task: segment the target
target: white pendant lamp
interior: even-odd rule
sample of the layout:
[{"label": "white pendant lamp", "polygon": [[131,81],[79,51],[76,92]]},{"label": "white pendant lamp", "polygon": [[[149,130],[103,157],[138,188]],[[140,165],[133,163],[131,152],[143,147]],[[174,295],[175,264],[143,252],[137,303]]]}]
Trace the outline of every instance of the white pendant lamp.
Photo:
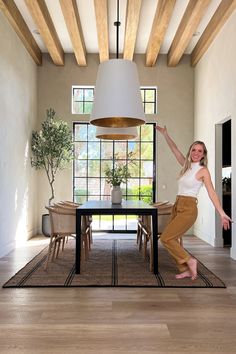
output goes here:
[{"label": "white pendant lamp", "polygon": [[138,135],[137,127],[121,128],[113,128],[101,127],[97,127],[96,130],[96,137],[100,139],[115,140],[128,140],[135,139]]},{"label": "white pendant lamp", "polygon": [[146,123],[140,88],[136,64],[129,60],[119,59],[119,51],[118,47],[119,43],[119,0],[117,2],[117,20],[114,24],[117,28],[117,39],[116,44],[117,48],[116,59],[109,60],[104,62],[99,65],[95,89],[95,93],[92,112],[90,118],[90,123],[96,126],[118,128],[132,127],[139,126]]}]

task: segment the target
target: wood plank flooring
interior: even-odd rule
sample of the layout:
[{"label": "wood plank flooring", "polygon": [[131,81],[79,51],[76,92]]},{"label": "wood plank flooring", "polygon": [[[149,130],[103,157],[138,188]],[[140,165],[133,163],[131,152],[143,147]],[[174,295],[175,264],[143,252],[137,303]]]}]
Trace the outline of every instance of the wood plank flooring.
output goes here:
[{"label": "wood plank flooring", "polygon": [[[55,354],[115,354],[200,353],[204,354],[217,353],[236,353],[236,262],[229,258],[229,249],[214,248],[193,237],[189,237],[185,239],[185,247],[194,253],[200,260],[226,283],[227,289],[179,289],[125,288],[74,288],[64,289],[60,288],[30,289],[0,289],[0,353],[15,354]],[[0,260],[0,281],[1,285],[43,248],[48,241],[47,238],[37,237]]]}]

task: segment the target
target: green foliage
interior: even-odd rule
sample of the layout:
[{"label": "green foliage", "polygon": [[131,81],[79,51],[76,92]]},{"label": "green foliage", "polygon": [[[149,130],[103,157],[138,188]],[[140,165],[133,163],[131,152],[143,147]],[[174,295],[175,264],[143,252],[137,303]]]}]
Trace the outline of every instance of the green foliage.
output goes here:
[{"label": "green foliage", "polygon": [[153,193],[152,188],[150,185],[142,186],[132,187],[132,189],[128,190],[128,194],[135,196],[137,196],[136,198],[134,197],[135,200],[139,200],[139,194],[141,199],[142,200],[148,203],[152,203],[153,199]]},{"label": "green foliage", "polygon": [[51,188],[51,196],[49,200],[49,206],[54,197],[54,187],[55,177],[58,171],[64,169],[67,165],[73,158],[73,145],[71,132],[69,128],[67,123],[61,120],[56,120],[55,114],[54,110],[50,108],[46,111],[47,115],[46,120],[42,124],[42,128],[39,132],[35,131],[32,132],[32,137],[31,146],[32,152],[31,165],[37,169],[44,169],[47,175],[48,180]]},{"label": "green foliage", "polygon": [[[130,172],[128,171],[128,167],[127,163],[125,164],[121,161],[118,160],[119,156],[119,154],[115,154],[115,157],[113,167],[111,168],[108,166],[106,166],[104,171],[106,178],[106,182],[111,185],[114,186],[120,186],[121,183],[125,183],[131,176]],[[132,151],[128,154],[129,164],[135,164],[135,162],[129,159],[131,159],[133,155]]]}]

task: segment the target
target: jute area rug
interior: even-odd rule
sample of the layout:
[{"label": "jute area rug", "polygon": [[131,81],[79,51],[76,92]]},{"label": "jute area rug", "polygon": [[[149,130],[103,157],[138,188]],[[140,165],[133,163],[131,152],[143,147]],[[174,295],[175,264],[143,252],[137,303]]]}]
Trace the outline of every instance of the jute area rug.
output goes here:
[{"label": "jute area rug", "polygon": [[172,260],[164,248],[159,244],[159,275],[154,275],[149,269],[149,260],[144,260],[141,252],[139,252],[135,240],[123,240],[100,239],[93,242],[88,261],[83,262],[81,274],[75,274],[75,268],[74,264],[75,256],[75,241],[71,240],[67,243],[64,250],[55,261],[49,263],[49,268],[45,271],[44,266],[46,260],[48,247],[45,248],[15,275],[3,285],[4,288],[47,287],[151,287],[174,287],[180,288],[184,287],[197,288],[225,288],[225,284],[215,275],[200,262],[198,268],[198,278],[194,281],[187,279],[176,280],[174,276],[176,273],[176,269]]}]

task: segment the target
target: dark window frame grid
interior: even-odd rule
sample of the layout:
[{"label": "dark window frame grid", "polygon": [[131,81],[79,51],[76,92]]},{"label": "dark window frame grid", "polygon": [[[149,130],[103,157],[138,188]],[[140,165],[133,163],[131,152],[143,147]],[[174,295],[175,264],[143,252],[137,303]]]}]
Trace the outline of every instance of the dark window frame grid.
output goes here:
[{"label": "dark window frame grid", "polygon": [[[105,196],[110,197],[110,194],[102,194],[101,192],[102,180],[105,178],[101,176],[101,161],[114,161],[115,148],[115,141],[109,141],[97,139],[95,140],[89,140],[88,137],[89,123],[85,122],[73,122],[73,137],[75,138],[75,133],[76,125],[86,125],[86,140],[80,140],[78,141],[86,143],[86,148],[87,152],[86,155],[86,159],[79,159],[82,160],[86,160],[86,188],[87,194],[83,195],[87,200],[95,197],[100,199]],[[94,160],[88,158],[88,150],[89,142],[99,142],[100,146],[100,155],[98,160],[100,161],[100,166],[99,177],[95,177],[99,179],[99,195],[90,195],[88,188],[89,180],[93,178],[88,176],[88,161]],[[146,179],[141,176],[141,165],[142,161],[152,161],[153,165],[152,190],[152,201],[155,202],[156,188],[156,134],[155,123],[146,123],[153,126],[153,139],[150,143],[149,139],[145,141],[139,133],[139,140],[134,140],[140,144],[147,142],[146,143],[152,144],[153,150],[153,159],[141,159],[141,149],[139,149],[139,159],[137,159],[139,166],[139,177],[130,177],[129,181],[133,179],[139,180],[139,190],[138,199],[145,198],[145,195],[141,195],[140,191],[141,181]],[[102,159],[102,153],[101,144],[112,143],[112,147],[113,159]],[[123,232],[127,233],[136,231],[134,230],[127,229],[127,215],[125,218],[125,230],[118,230],[114,229],[114,215],[112,218],[112,230],[102,230],[100,227],[98,231],[115,232]],[[76,179],[85,178],[83,177],[75,177],[75,167],[76,159],[73,162],[73,200],[76,201],[75,189],[76,183]],[[132,195],[127,193],[127,181],[125,187],[125,193],[122,194],[124,199],[135,197],[137,198],[137,195]],[[129,141],[121,141],[126,143],[126,160],[127,161],[128,146]],[[99,228],[101,225],[101,217],[99,217]],[[141,127],[137,128],[141,130]],[[150,180],[150,177],[146,178]],[[74,143],[76,141],[74,138]]]},{"label": "dark window frame grid", "polygon": [[[95,100],[86,100],[85,98],[86,94],[86,90],[92,90],[93,92],[93,98],[94,96],[94,91],[95,87],[93,86],[78,86],[74,85],[73,87],[72,85],[72,114],[90,114],[86,112],[85,111],[85,104],[87,103],[91,103]],[[74,110],[74,103],[78,102],[76,103],[82,103],[83,111],[83,112],[76,113]],[[79,90],[78,89],[82,91],[83,93],[83,99],[81,100],[77,100],[73,97],[75,97],[75,90]]]},{"label": "dark window frame grid", "polygon": [[[85,111],[85,104],[93,102],[93,100],[86,100],[85,98],[86,94],[86,90],[92,90],[93,92],[93,96],[94,98],[94,93],[95,87],[93,86],[79,86],[73,85],[72,88],[72,114],[90,114],[86,112]],[[157,112],[157,87],[140,87],[140,89],[143,99],[144,112],[146,112],[147,111],[146,106],[151,104],[153,108],[154,108],[152,113],[145,113],[148,114],[156,114]],[[75,100],[74,98],[75,94],[73,93],[78,89],[79,89],[83,91],[83,99],[81,100]],[[83,111],[78,113],[74,111],[74,102],[78,102],[82,103]],[[147,95],[148,91],[153,91],[153,95],[154,99],[153,101],[147,100]]]}]

